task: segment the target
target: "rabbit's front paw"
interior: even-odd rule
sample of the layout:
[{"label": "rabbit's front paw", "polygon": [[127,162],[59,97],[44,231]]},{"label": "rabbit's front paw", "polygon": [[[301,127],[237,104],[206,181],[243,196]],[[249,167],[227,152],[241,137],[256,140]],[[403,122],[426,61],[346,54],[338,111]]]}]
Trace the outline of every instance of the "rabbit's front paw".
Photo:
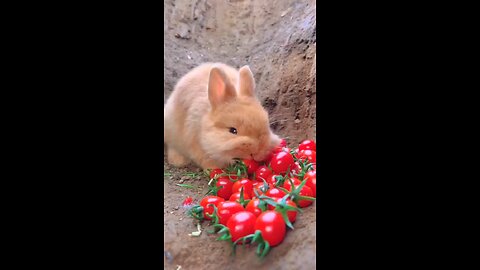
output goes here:
[{"label": "rabbit's front paw", "polygon": [[188,164],[188,159],[186,158],[182,155],[172,148],[168,148],[168,163],[176,167],[182,167]]}]

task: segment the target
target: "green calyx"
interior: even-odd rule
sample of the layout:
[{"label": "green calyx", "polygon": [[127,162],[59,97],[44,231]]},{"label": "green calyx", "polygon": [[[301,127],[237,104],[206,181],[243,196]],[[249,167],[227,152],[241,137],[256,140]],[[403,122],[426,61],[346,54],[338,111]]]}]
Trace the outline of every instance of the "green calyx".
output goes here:
[{"label": "green calyx", "polygon": [[215,240],[220,241],[227,241],[231,242],[231,234],[229,228],[221,224],[217,224],[213,225],[214,230],[208,233],[215,233],[216,230],[218,234],[220,234],[222,235]]},{"label": "green calyx", "polygon": [[301,170],[297,175],[299,179],[303,180],[304,175],[308,172],[308,171],[313,170],[313,163],[312,163],[307,160],[300,160],[299,163]]},{"label": "green calyx", "polygon": [[278,188],[286,193],[290,196],[292,201],[294,201],[298,206],[298,202],[302,200],[316,201],[314,197],[303,196],[299,194],[303,187],[305,186],[307,179],[303,180],[300,185],[299,184],[296,188],[292,180],[290,178],[291,187],[291,191],[289,191],[284,188],[278,187]]},{"label": "green calyx", "polygon": [[214,195],[216,196],[218,192],[223,186],[218,187],[216,186],[218,179],[219,175],[216,175],[215,177],[211,179],[208,185],[209,185],[207,193],[204,195]]},{"label": "green calyx", "polygon": [[280,202],[277,202],[269,197],[265,196],[260,196],[259,199],[260,200],[259,207],[263,212],[266,207],[265,205],[264,210],[260,208],[260,203],[264,203],[273,206],[275,211],[280,213],[282,216],[286,224],[289,228],[293,230],[294,228],[292,224],[288,218],[287,211],[293,211],[302,212],[301,208],[294,207],[287,204],[286,201],[290,196],[289,194],[286,194],[281,200]]},{"label": "green calyx", "polygon": [[[238,178],[239,179],[243,177],[247,177],[248,175],[247,171],[248,171],[247,167],[242,160],[238,159],[236,159],[234,163],[228,166],[225,170],[229,175],[233,174],[237,176]],[[230,178],[231,182],[235,180]]]},{"label": "green calyx", "polygon": [[211,218],[211,221],[213,225],[219,224],[218,210],[216,206],[214,204],[210,204],[208,205],[212,205],[214,209],[213,213],[211,214],[206,213],[205,215]]},{"label": "green calyx", "polygon": [[240,238],[233,243],[233,254],[235,254],[235,249],[238,243],[242,242],[244,244],[249,242],[250,244],[257,243],[258,245],[256,251],[257,256],[258,256],[262,259],[267,255],[270,249],[270,246],[268,242],[264,240],[259,229],[255,233],[248,235],[244,237]]},{"label": "green calyx", "polygon": [[289,179],[288,175],[290,174],[288,172],[285,176],[279,175],[275,176],[275,181],[276,179],[275,185],[276,187],[280,187],[284,185],[284,182],[288,179]]},{"label": "green calyx", "polygon": [[203,221],[204,217],[203,213],[204,209],[203,207],[199,205],[194,205],[196,206],[192,206],[187,212],[187,215],[196,219],[200,221]]},{"label": "green calyx", "polygon": [[245,200],[244,197],[244,189],[243,185],[240,189],[240,197],[239,202],[245,209],[246,205],[252,200]]},{"label": "green calyx", "polygon": [[287,204],[286,201],[289,196],[289,194],[287,194],[279,201],[281,202],[277,202],[274,210],[280,213],[282,216],[286,224],[289,228],[293,230],[294,228],[292,224],[288,218],[287,211],[292,211],[303,212],[299,209],[301,208],[294,207],[290,205]]}]

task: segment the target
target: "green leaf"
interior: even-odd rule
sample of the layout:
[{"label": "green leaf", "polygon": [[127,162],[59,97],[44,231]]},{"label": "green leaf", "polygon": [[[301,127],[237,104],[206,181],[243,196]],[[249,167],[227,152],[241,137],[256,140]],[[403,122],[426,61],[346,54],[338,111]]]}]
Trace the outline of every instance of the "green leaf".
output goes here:
[{"label": "green leaf", "polygon": [[176,184],[176,185],[181,187],[190,188],[194,189],[195,187],[191,185],[185,184]]}]

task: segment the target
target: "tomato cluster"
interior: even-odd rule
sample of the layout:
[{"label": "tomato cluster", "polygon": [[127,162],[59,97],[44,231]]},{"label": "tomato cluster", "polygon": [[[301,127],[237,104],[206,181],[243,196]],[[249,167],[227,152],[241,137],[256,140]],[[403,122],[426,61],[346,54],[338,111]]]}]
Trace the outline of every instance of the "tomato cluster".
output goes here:
[{"label": "tomato cluster", "polygon": [[252,243],[258,243],[257,254],[262,257],[268,253],[269,248],[279,245],[283,240],[289,227],[293,230],[293,225],[301,208],[311,205],[316,197],[316,143],[312,140],[305,140],[300,143],[297,148],[291,149],[287,147],[286,139],[281,142],[263,162],[257,162],[253,160],[240,160],[227,168],[222,169],[218,168],[210,171],[209,193],[199,203],[188,211],[191,216],[200,220],[211,220],[216,232],[224,235],[217,239],[232,241],[234,248],[239,244]]}]

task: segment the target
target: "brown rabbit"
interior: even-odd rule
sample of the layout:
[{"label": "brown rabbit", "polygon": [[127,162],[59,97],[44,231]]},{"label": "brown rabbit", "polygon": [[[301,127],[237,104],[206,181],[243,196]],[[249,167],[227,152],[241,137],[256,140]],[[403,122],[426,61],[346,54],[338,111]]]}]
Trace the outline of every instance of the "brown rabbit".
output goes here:
[{"label": "brown rabbit", "polygon": [[255,96],[255,83],[253,74],[247,65],[237,70],[222,63],[205,63],[192,70],[178,81],[164,108],[164,141],[167,146],[169,163],[178,167],[186,165],[191,161],[204,169],[223,168],[232,163],[234,158],[251,159],[262,161],[280,142],[280,138],[271,131],[269,123],[268,114]]}]

